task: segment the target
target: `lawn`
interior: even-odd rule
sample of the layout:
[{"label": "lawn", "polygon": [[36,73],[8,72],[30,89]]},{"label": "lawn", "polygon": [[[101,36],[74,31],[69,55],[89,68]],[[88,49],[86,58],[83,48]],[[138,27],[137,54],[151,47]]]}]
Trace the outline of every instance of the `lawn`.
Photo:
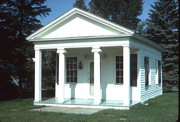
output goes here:
[{"label": "lawn", "polygon": [[6,101],[0,102],[0,122],[53,122],[66,122],[70,121],[77,122],[115,122],[119,121],[126,122],[173,122],[177,121],[178,117],[178,93],[164,93],[163,95],[155,98],[148,101],[148,105],[144,105],[144,104],[138,106],[130,110],[119,110],[107,109],[91,115],[84,115],[59,113],[37,112],[31,111],[31,109],[39,107],[40,106],[34,106],[33,103],[33,99],[28,99],[16,100]]}]

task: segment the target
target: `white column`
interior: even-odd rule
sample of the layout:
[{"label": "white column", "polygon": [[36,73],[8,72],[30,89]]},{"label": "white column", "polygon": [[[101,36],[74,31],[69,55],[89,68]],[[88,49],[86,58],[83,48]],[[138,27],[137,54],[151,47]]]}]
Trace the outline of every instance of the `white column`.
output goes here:
[{"label": "white column", "polygon": [[64,101],[64,92],[65,78],[65,57],[64,53],[65,53],[67,52],[63,49],[59,49],[58,48],[57,53],[59,53],[59,72],[58,76],[59,74],[58,79],[58,83],[56,83],[56,91],[55,89],[56,93],[55,92],[56,95],[56,99],[58,103],[63,103]]},{"label": "white column", "polygon": [[124,105],[126,106],[130,106],[130,94],[131,96],[130,91],[130,50],[129,45],[125,45],[124,47],[123,45],[123,77],[124,95],[125,93],[124,98]]},{"label": "white column", "polygon": [[94,54],[94,104],[100,104],[101,103],[102,95],[101,87],[100,80],[100,76],[101,78],[100,73],[100,53],[102,50],[98,47],[94,47],[93,46],[92,51]]},{"label": "white column", "polygon": [[34,102],[40,102],[42,99],[42,94],[41,90],[42,84],[42,54],[41,50],[37,49],[35,49],[35,85],[34,98]]}]

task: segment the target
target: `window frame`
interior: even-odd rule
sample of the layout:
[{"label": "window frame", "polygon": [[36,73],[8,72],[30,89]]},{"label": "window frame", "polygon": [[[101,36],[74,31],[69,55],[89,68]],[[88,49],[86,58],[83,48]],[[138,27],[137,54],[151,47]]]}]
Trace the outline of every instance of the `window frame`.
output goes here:
[{"label": "window frame", "polygon": [[[149,86],[150,85],[149,81],[150,82],[149,76],[150,78],[149,74],[150,76],[150,58],[146,56],[144,58],[144,71],[145,79],[144,77],[145,81],[145,86]],[[147,63],[147,64],[146,65],[146,63]],[[146,67],[147,66],[149,67]]]},{"label": "window frame", "polygon": [[[118,84],[123,84],[124,81],[122,80],[124,80],[123,75],[124,71],[123,70],[123,55],[116,55],[115,58],[115,83]],[[119,60],[121,60],[121,61],[117,62],[117,57],[122,57],[122,60],[120,58]],[[119,81],[120,79],[121,77],[121,81],[118,82],[117,79],[118,76],[119,77]],[[118,64],[116,63],[120,63],[119,66],[119,68],[117,69],[118,65],[117,67]],[[117,70],[119,71],[119,75],[117,76]],[[121,67],[120,65],[121,63]],[[121,70],[121,74],[120,72]]]},{"label": "window frame", "polygon": [[[157,62],[157,67],[158,65],[157,69],[157,73],[158,77],[157,75],[158,84],[161,84],[162,82],[162,63],[159,59]],[[159,64],[160,64],[160,65],[159,66]]]},{"label": "window frame", "polygon": [[66,83],[77,83],[78,81],[78,57],[76,56],[69,56],[67,57],[66,58]]},{"label": "window frame", "polygon": [[[130,86],[133,87],[137,87],[137,78],[138,76],[137,77],[138,73],[137,69],[138,65],[138,55],[136,54],[130,54]],[[136,56],[136,70],[135,68],[136,72],[136,79],[135,84],[133,84],[134,82],[132,80],[132,66],[131,65],[133,64],[133,60],[132,59],[133,55]],[[133,73],[134,73],[134,72],[133,71]]]}]

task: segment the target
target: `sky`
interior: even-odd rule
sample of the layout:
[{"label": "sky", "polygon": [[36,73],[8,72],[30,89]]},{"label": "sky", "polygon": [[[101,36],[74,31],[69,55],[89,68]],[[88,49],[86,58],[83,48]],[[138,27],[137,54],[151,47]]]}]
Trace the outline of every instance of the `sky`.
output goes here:
[{"label": "sky", "polygon": [[[44,4],[48,6],[47,7],[51,8],[51,11],[48,16],[41,18],[40,19],[42,23],[42,25],[46,25],[47,24],[55,19],[68,11],[73,8],[73,3],[74,5],[75,0],[46,0],[48,1]],[[138,17],[142,20],[144,20],[148,18],[148,13],[150,8],[151,10],[151,6],[149,6],[158,0],[144,0],[143,11],[142,10],[142,15]],[[87,6],[90,0],[84,0],[86,1],[86,4]]]}]

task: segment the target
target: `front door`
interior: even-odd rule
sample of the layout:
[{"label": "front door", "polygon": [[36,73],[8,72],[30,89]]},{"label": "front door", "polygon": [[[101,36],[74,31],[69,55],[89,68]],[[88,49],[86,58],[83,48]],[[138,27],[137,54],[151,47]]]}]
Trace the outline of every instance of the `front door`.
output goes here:
[{"label": "front door", "polygon": [[94,94],[94,62],[90,62],[90,79],[89,77],[90,83],[90,95],[93,96]]}]

